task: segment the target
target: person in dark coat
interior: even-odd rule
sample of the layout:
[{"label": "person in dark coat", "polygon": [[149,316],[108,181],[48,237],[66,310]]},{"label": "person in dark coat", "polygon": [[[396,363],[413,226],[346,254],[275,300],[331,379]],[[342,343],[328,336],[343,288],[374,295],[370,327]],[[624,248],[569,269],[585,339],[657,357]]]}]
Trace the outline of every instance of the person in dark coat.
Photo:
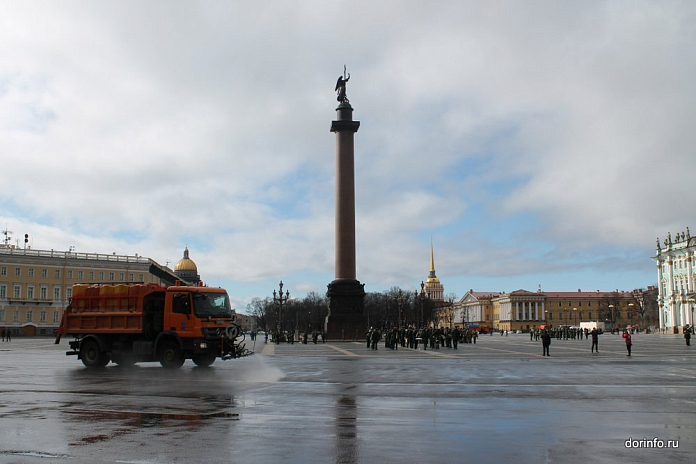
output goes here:
[{"label": "person in dark coat", "polygon": [[372,332],[371,337],[371,346],[373,350],[378,350],[377,345],[379,341],[381,338],[381,334],[379,330],[375,328]]},{"label": "person in dark coat", "polygon": [[692,327],[687,324],[684,328],[683,330],[684,332],[684,336],[686,343],[687,346],[690,346],[691,335],[692,331]]},{"label": "person in dark coat", "polygon": [[597,328],[593,328],[591,332],[590,332],[592,339],[591,351],[594,352],[595,350],[598,354],[598,332]]},{"label": "person in dark coat", "polygon": [[452,344],[454,349],[458,349],[458,345],[460,337],[460,333],[459,328],[455,327],[452,332]]},{"label": "person in dark coat", "polygon": [[543,352],[543,356],[550,356],[549,351],[549,349],[551,341],[551,337],[548,332],[544,330],[541,336],[542,342]]}]

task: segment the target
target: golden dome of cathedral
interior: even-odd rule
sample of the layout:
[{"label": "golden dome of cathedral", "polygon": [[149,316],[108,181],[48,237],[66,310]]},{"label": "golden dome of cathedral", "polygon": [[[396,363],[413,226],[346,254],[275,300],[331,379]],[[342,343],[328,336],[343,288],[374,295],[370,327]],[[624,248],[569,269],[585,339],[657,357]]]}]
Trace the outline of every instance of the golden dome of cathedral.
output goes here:
[{"label": "golden dome of cathedral", "polygon": [[175,267],[175,271],[188,271],[197,272],[197,267],[194,261],[189,258],[189,251],[186,246],[184,253],[184,257],[178,261]]}]

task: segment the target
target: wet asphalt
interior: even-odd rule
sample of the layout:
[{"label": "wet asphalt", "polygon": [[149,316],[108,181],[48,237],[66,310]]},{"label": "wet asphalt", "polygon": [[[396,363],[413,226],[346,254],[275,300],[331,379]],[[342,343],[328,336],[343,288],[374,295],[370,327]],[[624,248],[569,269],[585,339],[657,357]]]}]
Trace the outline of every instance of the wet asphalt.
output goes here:
[{"label": "wet asphalt", "polygon": [[696,346],[687,347],[680,336],[635,334],[632,357],[628,357],[620,336],[600,335],[599,353],[591,354],[589,340],[552,340],[549,357],[541,357],[541,343],[522,333],[508,336],[481,336],[477,344],[460,345],[460,349],[414,350],[367,349],[364,342],[266,345],[261,339],[247,344],[257,353],[249,358],[217,362],[210,368],[198,368],[188,360],[180,370],[164,369],[154,362],[123,368],[111,364],[103,369],[87,369],[74,357],[66,357],[67,340],[56,346],[49,338],[15,338],[11,343],[0,343],[0,463],[434,463],[491,462],[542,463],[693,462],[696,449]]}]

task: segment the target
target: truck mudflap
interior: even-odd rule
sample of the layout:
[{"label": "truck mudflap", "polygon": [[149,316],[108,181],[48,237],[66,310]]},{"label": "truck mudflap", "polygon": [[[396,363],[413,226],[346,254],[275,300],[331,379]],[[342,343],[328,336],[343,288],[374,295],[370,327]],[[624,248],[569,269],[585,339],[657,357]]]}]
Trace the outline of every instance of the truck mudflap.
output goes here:
[{"label": "truck mudflap", "polygon": [[253,351],[246,348],[245,335],[239,325],[232,323],[225,328],[221,343],[222,352],[220,356],[222,360],[228,360],[248,356],[254,354]]}]

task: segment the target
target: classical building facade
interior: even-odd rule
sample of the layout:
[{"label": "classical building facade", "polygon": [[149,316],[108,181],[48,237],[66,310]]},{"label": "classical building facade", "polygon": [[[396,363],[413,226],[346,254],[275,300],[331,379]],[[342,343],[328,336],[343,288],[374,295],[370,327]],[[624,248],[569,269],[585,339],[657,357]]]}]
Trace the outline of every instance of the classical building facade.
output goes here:
[{"label": "classical building facade", "polygon": [[657,238],[656,254],[653,258],[656,262],[658,277],[658,299],[660,328],[665,331],[677,332],[682,330],[685,325],[694,325],[694,305],[696,304],[694,259],[696,261],[696,237],[691,238],[688,226],[685,232],[677,233],[673,240],[670,232],[662,243]]},{"label": "classical building facade", "polygon": [[596,291],[558,292],[532,292],[521,289],[510,293],[480,292],[469,290],[455,305],[455,325],[463,327],[485,327],[498,330],[531,330],[544,326],[575,326],[584,321],[604,321],[608,328],[633,326],[646,327],[657,323],[656,311],[657,289],[650,287],[629,292],[621,291],[604,292]]},{"label": "classical building facade", "polygon": [[492,323],[494,315],[494,300],[497,300],[499,294],[488,292],[475,292],[472,288],[454,305],[455,317],[455,325],[460,328],[494,327]]},{"label": "classical building facade", "polygon": [[160,265],[151,259],[136,255],[132,256],[112,254],[84,253],[69,251],[26,249],[11,245],[7,242],[0,245],[0,327],[10,330],[13,335],[52,335],[59,326],[63,311],[72,295],[72,285],[79,283],[95,284],[100,283],[114,284],[127,282],[152,283],[163,285],[173,285],[178,278],[171,269]]}]

